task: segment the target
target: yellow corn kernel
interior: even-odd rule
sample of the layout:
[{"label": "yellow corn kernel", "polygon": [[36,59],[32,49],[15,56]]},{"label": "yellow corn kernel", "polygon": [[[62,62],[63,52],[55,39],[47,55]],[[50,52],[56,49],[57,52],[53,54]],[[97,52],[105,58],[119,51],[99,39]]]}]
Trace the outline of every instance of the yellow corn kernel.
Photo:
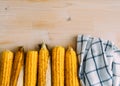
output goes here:
[{"label": "yellow corn kernel", "polygon": [[24,85],[25,86],[36,86],[37,74],[37,66],[38,52],[36,51],[28,51],[27,54],[25,64],[25,73],[24,78],[25,76],[24,80],[25,78]]},{"label": "yellow corn kernel", "polygon": [[17,86],[18,78],[24,62],[24,51],[23,47],[19,47],[16,53],[15,52],[15,57],[14,57],[12,69],[11,73],[11,77],[10,86]]},{"label": "yellow corn kernel", "polygon": [[69,47],[66,52],[65,59],[65,86],[80,86],[79,83],[78,76],[77,75],[79,74],[77,73],[78,71],[77,67],[78,69],[78,64],[76,54],[72,47]]},{"label": "yellow corn kernel", "polygon": [[52,53],[52,86],[64,86],[64,57],[65,49],[62,47],[60,46],[56,46],[58,47],[53,48]]},{"label": "yellow corn kernel", "polygon": [[49,56],[49,52],[48,49],[47,49],[45,44],[43,43],[41,48],[39,52],[38,65],[38,86],[46,86],[46,76],[48,65]]},{"label": "yellow corn kernel", "polygon": [[0,86],[9,86],[11,73],[12,66],[13,58],[13,52],[9,51],[10,50],[6,50],[2,52],[2,55],[0,59]]}]

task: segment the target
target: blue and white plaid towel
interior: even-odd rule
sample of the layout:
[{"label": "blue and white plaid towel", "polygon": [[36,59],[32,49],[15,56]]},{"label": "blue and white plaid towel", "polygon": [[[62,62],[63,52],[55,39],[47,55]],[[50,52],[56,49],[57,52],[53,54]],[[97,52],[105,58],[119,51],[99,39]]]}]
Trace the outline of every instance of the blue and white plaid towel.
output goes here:
[{"label": "blue and white plaid towel", "polygon": [[105,41],[99,38],[95,38],[87,36],[81,35],[79,35],[77,41],[77,52],[80,64],[79,69],[79,76],[82,83],[82,86],[120,86],[120,50],[116,49],[118,48],[116,47],[109,41]]}]

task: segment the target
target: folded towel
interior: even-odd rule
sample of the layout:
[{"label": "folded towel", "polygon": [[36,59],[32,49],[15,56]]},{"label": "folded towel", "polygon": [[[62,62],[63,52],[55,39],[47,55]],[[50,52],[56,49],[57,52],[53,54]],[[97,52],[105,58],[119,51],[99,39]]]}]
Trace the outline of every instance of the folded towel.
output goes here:
[{"label": "folded towel", "polygon": [[103,40],[100,38],[96,38],[88,36],[82,35],[78,35],[77,42],[77,53],[79,60],[80,63],[79,68],[79,76],[82,83],[82,86],[120,86],[120,51],[113,43],[108,40]]}]

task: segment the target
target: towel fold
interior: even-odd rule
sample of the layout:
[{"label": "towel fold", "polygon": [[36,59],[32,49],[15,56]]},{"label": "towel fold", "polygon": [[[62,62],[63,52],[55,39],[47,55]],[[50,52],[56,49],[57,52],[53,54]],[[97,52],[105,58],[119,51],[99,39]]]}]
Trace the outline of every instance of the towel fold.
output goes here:
[{"label": "towel fold", "polygon": [[79,68],[79,75],[80,79],[83,84],[82,86],[120,86],[120,51],[113,43],[108,40],[102,40],[101,38],[97,38],[83,35],[78,35],[77,42],[77,53],[79,60],[80,63]]}]

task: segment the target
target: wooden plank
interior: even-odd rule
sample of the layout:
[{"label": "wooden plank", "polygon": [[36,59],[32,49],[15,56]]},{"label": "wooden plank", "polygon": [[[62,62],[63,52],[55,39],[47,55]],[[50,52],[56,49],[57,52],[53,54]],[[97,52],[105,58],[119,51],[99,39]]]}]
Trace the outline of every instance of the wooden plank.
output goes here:
[{"label": "wooden plank", "polygon": [[[100,2],[95,1],[91,2],[91,1],[53,1],[41,2],[43,1],[37,2],[21,1],[15,0],[11,1],[7,0],[5,1],[0,1],[0,22],[1,36],[0,34],[1,39],[0,44],[1,42],[1,48],[10,48],[7,46],[11,46],[11,47],[20,45],[20,43],[27,47],[32,46],[43,41],[45,41],[51,46],[57,45],[61,45],[65,46],[69,44],[74,45],[74,41],[73,43],[74,37],[78,34],[90,34],[94,36],[101,37],[112,40],[116,42],[114,39],[118,39],[120,24],[119,25],[120,19],[119,17],[120,13],[120,9],[119,11],[120,5],[120,1],[98,1]],[[109,35],[112,35],[112,39],[111,36],[109,39]],[[31,40],[35,40],[33,41],[31,43]],[[23,40],[27,40],[27,42],[25,41]]]}]

